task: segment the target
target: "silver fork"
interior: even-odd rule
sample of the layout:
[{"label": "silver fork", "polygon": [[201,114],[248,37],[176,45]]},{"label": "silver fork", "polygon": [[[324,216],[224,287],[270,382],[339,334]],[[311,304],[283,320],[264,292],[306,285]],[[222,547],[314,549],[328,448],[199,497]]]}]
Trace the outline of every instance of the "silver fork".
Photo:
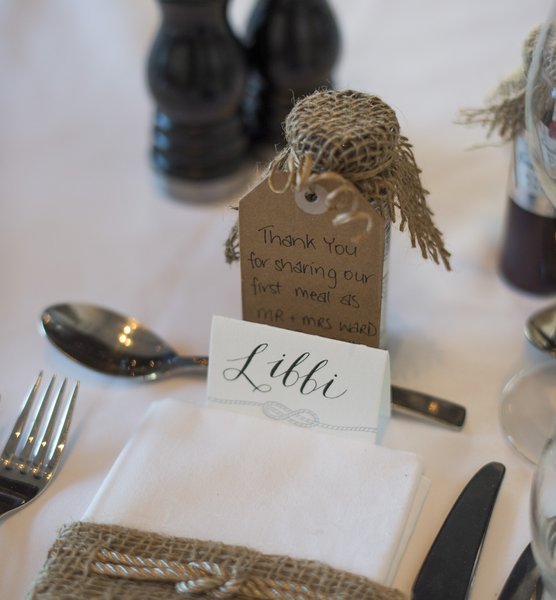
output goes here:
[{"label": "silver fork", "polygon": [[41,494],[52,479],[58,465],[66,443],[71,417],[80,382],[76,382],[68,399],[66,395],[67,377],[63,382],[54,398],[54,375],[34,407],[43,375],[41,371],[27,398],[0,457],[0,517],[20,508]]}]

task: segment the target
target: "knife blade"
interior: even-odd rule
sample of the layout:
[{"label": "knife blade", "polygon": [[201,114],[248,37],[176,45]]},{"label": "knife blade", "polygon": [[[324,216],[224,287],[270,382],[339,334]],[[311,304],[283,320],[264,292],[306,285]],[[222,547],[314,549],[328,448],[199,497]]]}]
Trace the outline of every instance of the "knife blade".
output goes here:
[{"label": "knife blade", "polygon": [[505,466],[497,462],[491,462],[484,466],[472,477],[459,496],[445,520],[422,565],[412,590],[412,600],[464,600],[467,596],[474,575],[475,569],[498,493],[505,471]]},{"label": "knife blade", "polygon": [[541,590],[542,584],[539,570],[534,558],[530,544],[528,544],[516,562],[510,573],[497,600],[531,600],[535,598],[541,598],[542,592]]},{"label": "knife blade", "polygon": [[425,420],[444,425],[457,429],[461,429],[464,424],[466,416],[466,409],[461,405],[421,392],[392,385],[391,387],[392,409],[399,413],[406,414],[413,417],[418,416]]}]

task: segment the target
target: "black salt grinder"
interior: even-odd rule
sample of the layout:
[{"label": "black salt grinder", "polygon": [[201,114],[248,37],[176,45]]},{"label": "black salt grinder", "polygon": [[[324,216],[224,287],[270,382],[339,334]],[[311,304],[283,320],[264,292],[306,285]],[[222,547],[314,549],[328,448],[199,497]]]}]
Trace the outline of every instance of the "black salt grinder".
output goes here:
[{"label": "black salt grinder", "polygon": [[204,182],[224,178],[241,168],[249,149],[249,141],[241,113],[247,74],[247,63],[244,49],[232,31],[227,19],[228,0],[158,0],[161,11],[162,20],[149,55],[147,72],[149,87],[156,104],[152,137],[152,163],[157,172],[168,179]]}]

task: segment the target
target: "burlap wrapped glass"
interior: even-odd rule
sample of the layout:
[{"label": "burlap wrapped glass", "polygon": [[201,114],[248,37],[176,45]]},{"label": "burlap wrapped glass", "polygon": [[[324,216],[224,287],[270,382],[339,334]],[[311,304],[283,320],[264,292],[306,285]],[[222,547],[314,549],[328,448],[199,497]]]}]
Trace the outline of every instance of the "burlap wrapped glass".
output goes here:
[{"label": "burlap wrapped glass", "polygon": [[[270,164],[270,186],[277,170],[289,174],[285,189],[309,188],[320,181],[330,181],[334,188],[327,199],[331,206],[341,203],[342,212],[335,220],[337,224],[364,217],[358,208],[362,202],[369,202],[387,223],[395,223],[399,219],[399,230],[408,230],[412,246],[419,246],[423,257],[442,263],[449,270],[449,255],[440,232],[433,223],[432,212],[426,202],[427,191],[423,188],[420,179],[420,171],[415,162],[411,144],[400,132],[400,128],[394,111],[378,97],[355,91],[336,91],[326,90],[313,93],[296,103],[286,119],[284,127],[287,145]],[[239,255],[238,231],[236,226],[226,244],[226,256],[228,261],[236,260]]]}]

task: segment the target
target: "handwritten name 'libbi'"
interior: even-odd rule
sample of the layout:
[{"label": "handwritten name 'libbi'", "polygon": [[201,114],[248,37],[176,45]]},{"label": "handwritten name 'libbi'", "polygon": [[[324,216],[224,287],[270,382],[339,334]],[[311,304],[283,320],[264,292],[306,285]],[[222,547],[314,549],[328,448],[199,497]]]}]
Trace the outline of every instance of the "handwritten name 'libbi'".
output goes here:
[{"label": "handwritten name 'libbi'", "polygon": [[260,343],[246,356],[228,359],[228,362],[240,362],[240,367],[230,367],[223,370],[223,377],[228,381],[246,380],[251,387],[252,391],[266,393],[272,391],[272,386],[268,381],[276,380],[287,389],[298,386],[300,394],[307,395],[319,392],[324,397],[328,399],[336,399],[347,393],[347,389],[337,393],[337,373],[330,380],[320,372],[329,364],[328,359],[321,359],[312,365],[310,352],[303,352],[291,361],[286,359],[286,354],[282,354],[280,359],[265,361],[261,354],[265,354],[269,347],[269,343]]}]

